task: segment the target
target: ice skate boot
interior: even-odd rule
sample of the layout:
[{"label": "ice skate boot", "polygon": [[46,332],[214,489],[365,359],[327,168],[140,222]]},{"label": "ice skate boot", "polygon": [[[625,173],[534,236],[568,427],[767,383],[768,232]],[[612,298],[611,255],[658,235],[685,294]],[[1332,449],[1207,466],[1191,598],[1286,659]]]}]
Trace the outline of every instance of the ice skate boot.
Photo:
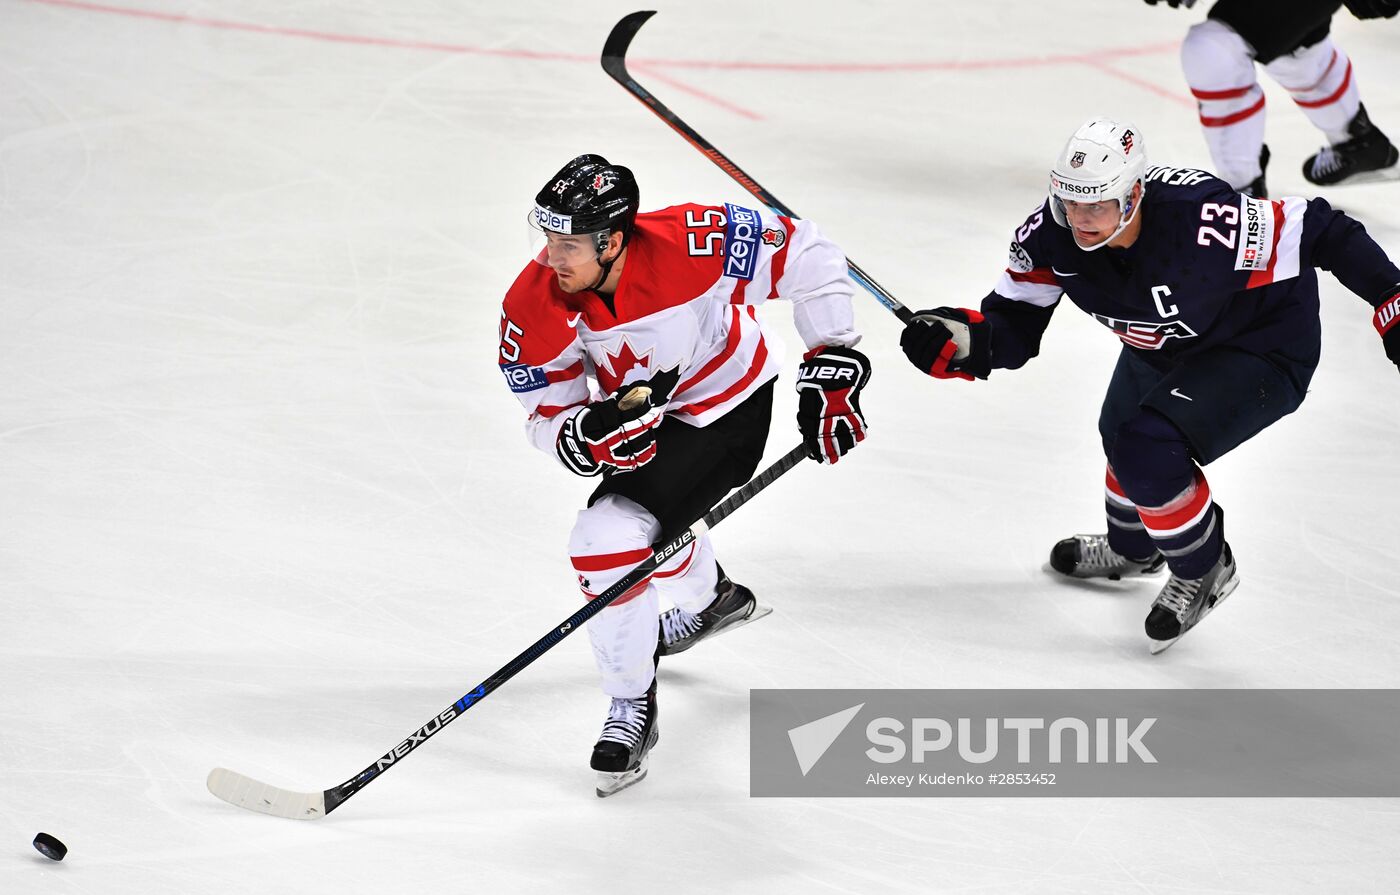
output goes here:
[{"label": "ice skate boot", "polygon": [[596,792],[599,798],[612,795],[641,781],[646,777],[649,752],[659,739],[659,729],[657,723],[657,685],[654,679],[646,694],[633,698],[613,698],[600,738],[593,750],[590,765],[597,773]]},{"label": "ice skate boot", "polygon": [[1156,573],[1165,565],[1165,557],[1154,550],[1151,556],[1143,559],[1133,559],[1117,553],[1110,547],[1107,535],[1085,535],[1081,534],[1059,541],[1052,550],[1049,563],[1055,571],[1067,576],[1079,578],[1105,578],[1116,580],[1126,577]]},{"label": "ice skate boot", "polygon": [[1270,158],[1270,150],[1266,144],[1261,148],[1260,159],[1260,166],[1261,172],[1257,178],[1239,190],[1242,194],[1258,199],[1267,199],[1266,171]]},{"label": "ice skate boot", "polygon": [[709,606],[697,613],[691,613],[676,606],[661,614],[658,650],[660,656],[673,655],[687,650],[702,640],[761,618],[772,612],[770,608],[759,606],[753,594],[747,587],[732,582],[718,565],[718,580],[715,588],[716,596]]},{"label": "ice skate boot", "polygon": [[1348,182],[1358,182],[1400,178],[1400,169],[1396,166],[1400,158],[1400,153],[1384,134],[1371,123],[1362,104],[1348,126],[1350,139],[1323,149],[1306,160],[1303,166],[1303,174],[1308,181],[1317,185],[1333,185]]},{"label": "ice skate boot", "polygon": [[1204,577],[1196,579],[1184,579],[1173,574],[1157,597],[1145,621],[1145,630],[1151,642],[1150,647],[1152,653],[1157,654],[1170,647],[1232,593],[1239,583],[1236,566],[1229,544],[1224,543],[1220,558]]}]

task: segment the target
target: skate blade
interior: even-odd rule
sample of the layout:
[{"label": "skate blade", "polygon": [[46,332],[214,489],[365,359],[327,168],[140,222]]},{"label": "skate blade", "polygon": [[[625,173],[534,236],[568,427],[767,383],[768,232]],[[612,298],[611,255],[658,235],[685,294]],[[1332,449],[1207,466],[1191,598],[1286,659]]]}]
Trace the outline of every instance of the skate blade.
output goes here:
[{"label": "skate blade", "polygon": [[683,649],[669,649],[662,647],[658,653],[662,657],[680,655],[696,645],[722,635],[772,614],[773,609],[767,606],[756,604],[753,612],[745,618],[732,621],[714,630],[704,637]]},{"label": "skate blade", "polygon": [[1150,642],[1150,654],[1156,655],[1161,653],[1178,641],[1190,631],[1200,624],[1206,617],[1223,603],[1238,587],[1239,579],[1237,572],[1227,582],[1213,605],[1204,611],[1194,624],[1184,630],[1176,637],[1169,640]]},{"label": "skate blade", "polygon": [[600,798],[606,798],[634,785],[646,777],[648,760],[644,756],[635,769],[621,772],[597,772],[596,795]]},{"label": "skate blade", "polygon": [[767,606],[756,604],[753,612],[745,618],[733,621],[716,632],[717,635],[742,627],[758,620],[772,614],[773,609]]},{"label": "skate blade", "polygon": [[[1328,185],[1322,188],[1335,187],[1341,187],[1388,182],[1400,181],[1400,164],[1395,164],[1387,168],[1355,174],[1340,182]],[[1316,187],[1321,185],[1312,184]]]}]

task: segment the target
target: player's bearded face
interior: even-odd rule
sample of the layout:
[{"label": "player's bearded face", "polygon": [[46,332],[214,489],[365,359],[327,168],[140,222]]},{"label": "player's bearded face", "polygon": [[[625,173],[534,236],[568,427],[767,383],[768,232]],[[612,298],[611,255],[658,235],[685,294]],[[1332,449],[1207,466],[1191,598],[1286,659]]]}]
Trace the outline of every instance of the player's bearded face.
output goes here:
[{"label": "player's bearded face", "polygon": [[1094,246],[1110,237],[1118,226],[1121,219],[1120,203],[1116,200],[1091,203],[1081,203],[1063,199],[1064,211],[1076,243],[1082,247]]},{"label": "player's bearded face", "polygon": [[601,274],[601,267],[592,236],[587,234],[561,234],[552,232],[547,234],[546,259],[548,266],[555,272],[560,288],[567,293],[581,292],[595,285]]}]

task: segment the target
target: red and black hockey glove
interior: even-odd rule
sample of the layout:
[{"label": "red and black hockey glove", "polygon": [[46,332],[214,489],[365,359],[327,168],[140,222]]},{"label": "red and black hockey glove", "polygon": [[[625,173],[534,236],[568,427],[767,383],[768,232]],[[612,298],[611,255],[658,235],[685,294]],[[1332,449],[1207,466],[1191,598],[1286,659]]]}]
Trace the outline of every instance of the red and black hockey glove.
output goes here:
[{"label": "red and black hockey glove", "polygon": [[943,307],[916,312],[901,334],[900,346],[912,364],[930,376],[944,379],[957,378],[967,380],[987,377],[990,372],[991,326],[979,311]]},{"label": "red and black hockey glove", "polygon": [[656,457],[656,430],[661,424],[668,398],[678,379],[678,369],[656,373],[650,380],[626,384],[608,399],[590,404],[565,422],[557,437],[556,448],[561,461],[571,471],[582,476],[593,476],[608,470],[624,472],[642,467]]},{"label": "red and black hockey glove", "polygon": [[806,353],[799,369],[796,387],[799,397],[797,421],[808,457],[824,464],[834,464],[866,436],[867,425],[860,407],[859,396],[870,375],[870,363],[864,354],[852,348],[820,346]]},{"label": "red and black hockey glove", "polygon": [[1375,311],[1373,322],[1382,339],[1387,357],[1400,369],[1400,286],[1397,286]]}]

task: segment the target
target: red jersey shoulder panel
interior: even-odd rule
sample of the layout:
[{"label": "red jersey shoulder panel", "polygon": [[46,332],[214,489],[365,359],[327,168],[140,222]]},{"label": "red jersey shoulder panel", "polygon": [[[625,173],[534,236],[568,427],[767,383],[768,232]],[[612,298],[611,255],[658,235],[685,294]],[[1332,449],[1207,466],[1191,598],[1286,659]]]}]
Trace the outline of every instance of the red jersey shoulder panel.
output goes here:
[{"label": "red jersey shoulder panel", "polygon": [[533,366],[541,366],[560,356],[576,338],[575,324],[579,313],[570,306],[567,294],[558,287],[556,276],[550,268],[531,260],[512,285],[503,301],[498,364],[524,363]]},{"label": "red jersey shoulder panel", "polygon": [[590,328],[596,330],[608,328],[686,303],[712,289],[723,276],[722,244],[725,232],[725,220],[722,207],[685,204],[638,215],[616,297],[617,316],[599,317],[596,304],[589,302],[587,318]]}]

